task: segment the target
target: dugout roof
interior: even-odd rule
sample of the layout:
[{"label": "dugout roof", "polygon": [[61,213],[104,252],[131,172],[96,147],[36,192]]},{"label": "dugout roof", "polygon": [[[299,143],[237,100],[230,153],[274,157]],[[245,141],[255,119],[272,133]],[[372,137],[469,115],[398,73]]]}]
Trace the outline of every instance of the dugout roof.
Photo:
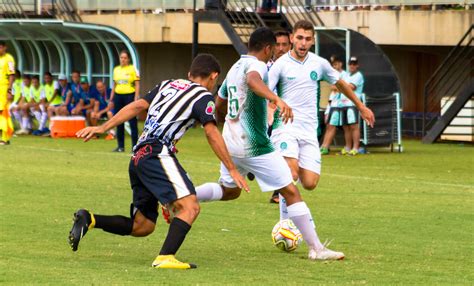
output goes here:
[{"label": "dugout roof", "polygon": [[92,82],[101,78],[109,84],[112,80],[113,67],[119,64],[119,52],[124,49],[130,51],[131,61],[135,67],[139,70],[139,57],[135,47],[131,40],[119,30],[108,26],[93,24],[66,22],[59,20],[36,20],[14,19],[0,19],[0,40],[6,41],[8,46],[8,52],[14,56],[18,69],[23,73],[34,75],[42,75],[45,71],[49,71],[55,76],[62,73],[69,77],[72,70],[78,70]]}]

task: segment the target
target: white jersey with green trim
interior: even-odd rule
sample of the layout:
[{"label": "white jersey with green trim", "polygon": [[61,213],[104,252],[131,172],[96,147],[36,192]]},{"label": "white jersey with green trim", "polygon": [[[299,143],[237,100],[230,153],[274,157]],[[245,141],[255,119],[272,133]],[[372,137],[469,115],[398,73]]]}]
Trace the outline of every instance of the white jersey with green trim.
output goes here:
[{"label": "white jersey with green trim", "polygon": [[267,104],[266,99],[258,96],[250,90],[247,84],[247,74],[253,71],[258,72],[263,81],[267,83],[268,78],[267,65],[255,57],[248,55],[243,55],[230,69],[218,93],[219,97],[228,101],[227,113],[223,131],[223,136],[231,156],[241,158],[255,157],[273,152],[274,148],[267,134]]},{"label": "white jersey with green trim", "polygon": [[274,130],[286,126],[293,130],[295,129],[311,136],[315,135],[318,125],[318,115],[320,96],[319,82],[323,80],[331,84],[335,84],[340,78],[339,72],[333,69],[327,60],[311,52],[309,52],[304,61],[298,61],[292,56],[290,51],[279,58],[272,66],[269,72],[269,87],[272,91],[276,89],[279,96],[292,108],[294,116],[293,123],[282,125],[281,119],[276,115],[273,127]]}]

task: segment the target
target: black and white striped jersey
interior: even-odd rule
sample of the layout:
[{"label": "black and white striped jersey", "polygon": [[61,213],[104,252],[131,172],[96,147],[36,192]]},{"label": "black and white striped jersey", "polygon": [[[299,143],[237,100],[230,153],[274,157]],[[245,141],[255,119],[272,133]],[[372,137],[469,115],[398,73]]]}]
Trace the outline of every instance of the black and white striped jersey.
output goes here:
[{"label": "black and white striped jersey", "polygon": [[150,104],[143,132],[140,137],[134,150],[145,144],[158,143],[168,146],[169,150],[173,151],[176,143],[197,120],[203,125],[209,122],[215,122],[215,109],[214,98],[210,92],[204,87],[188,80],[179,79],[177,80],[167,80],[158,85],[142,98]]}]

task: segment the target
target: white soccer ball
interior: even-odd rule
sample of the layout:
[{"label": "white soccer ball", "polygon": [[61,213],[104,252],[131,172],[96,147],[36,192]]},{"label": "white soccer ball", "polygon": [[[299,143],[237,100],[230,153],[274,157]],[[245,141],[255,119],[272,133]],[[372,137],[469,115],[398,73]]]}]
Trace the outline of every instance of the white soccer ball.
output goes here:
[{"label": "white soccer ball", "polygon": [[301,232],[299,230],[290,219],[286,219],[278,222],[274,227],[272,231],[272,240],[275,246],[280,249],[284,251],[289,252],[296,250],[299,244],[303,241]]}]

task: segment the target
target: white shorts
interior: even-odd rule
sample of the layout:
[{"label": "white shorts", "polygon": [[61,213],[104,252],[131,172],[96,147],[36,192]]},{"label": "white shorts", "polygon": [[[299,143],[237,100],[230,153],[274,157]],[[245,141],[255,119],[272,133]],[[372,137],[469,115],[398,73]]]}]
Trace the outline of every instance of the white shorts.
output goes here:
[{"label": "white shorts", "polygon": [[[232,157],[233,160],[239,172],[242,176],[246,176],[250,172],[255,175],[255,177],[260,188],[263,192],[279,190],[292,183],[291,171],[286,162],[279,152],[274,152],[255,157],[241,158]],[[224,186],[230,188],[235,188],[236,186],[226,167],[221,162],[220,175],[220,183]]]},{"label": "white shorts", "polygon": [[13,109],[18,107],[18,102],[12,102],[11,104],[10,102],[9,110],[11,111]]},{"label": "white shorts", "polygon": [[277,129],[273,131],[271,138],[275,148],[277,150],[285,157],[297,159],[299,167],[310,171],[319,174],[321,173],[321,156],[319,144],[316,136],[313,138],[302,137],[295,133]]}]

